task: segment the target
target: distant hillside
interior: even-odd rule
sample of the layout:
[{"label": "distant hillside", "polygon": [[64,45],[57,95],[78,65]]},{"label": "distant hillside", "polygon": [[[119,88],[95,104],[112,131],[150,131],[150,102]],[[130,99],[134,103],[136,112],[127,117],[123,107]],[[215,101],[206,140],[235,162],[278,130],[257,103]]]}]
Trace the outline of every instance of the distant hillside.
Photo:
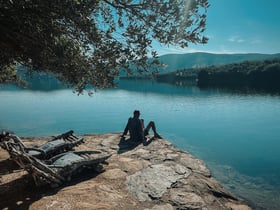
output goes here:
[{"label": "distant hillside", "polygon": [[198,86],[201,87],[251,87],[255,89],[274,91],[279,92],[280,88],[280,58],[276,59],[267,60],[259,61],[254,61],[248,62],[248,61],[237,64],[230,64],[219,66],[212,66],[204,68],[201,68],[198,74]]},{"label": "distant hillside", "polygon": [[239,63],[245,61],[254,61],[270,59],[276,58],[280,58],[280,53],[276,54],[258,54],[254,53],[246,54],[221,54],[201,53],[189,53],[185,54],[172,54],[164,55],[159,57],[160,62],[164,64],[167,67],[160,69],[160,73],[165,73],[174,71],[182,69],[200,67],[204,67],[212,65],[218,65],[235,63]]},{"label": "distant hillside", "polygon": [[248,61],[248,60],[238,63],[227,64],[221,65],[213,65],[205,67],[197,68],[190,68],[162,74],[158,74],[155,78],[157,82],[167,83],[181,86],[198,85],[198,87],[214,87],[232,89],[239,89],[270,92],[271,93],[280,93],[280,58],[276,58],[272,59],[260,60]]}]

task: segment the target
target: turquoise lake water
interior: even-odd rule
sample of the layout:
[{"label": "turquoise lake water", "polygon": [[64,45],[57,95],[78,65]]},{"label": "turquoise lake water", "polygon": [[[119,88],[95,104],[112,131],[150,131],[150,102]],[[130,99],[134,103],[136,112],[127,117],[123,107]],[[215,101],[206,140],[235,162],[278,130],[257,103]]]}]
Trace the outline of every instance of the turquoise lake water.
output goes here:
[{"label": "turquoise lake water", "polygon": [[236,93],[215,89],[202,90],[196,87],[179,87],[147,81],[121,81],[118,88],[106,90],[99,90],[90,97],[86,94],[78,96],[70,90],[42,91],[21,90],[7,86],[0,86],[0,129],[6,129],[13,130],[18,136],[47,136],[62,133],[68,130],[72,129],[78,134],[116,132],[121,132],[134,109],[140,109],[145,122],[151,120],[155,121],[160,134],[178,147],[205,161],[213,176],[217,179],[232,193],[246,200],[256,209],[280,209],[280,96],[276,95],[249,93]]}]

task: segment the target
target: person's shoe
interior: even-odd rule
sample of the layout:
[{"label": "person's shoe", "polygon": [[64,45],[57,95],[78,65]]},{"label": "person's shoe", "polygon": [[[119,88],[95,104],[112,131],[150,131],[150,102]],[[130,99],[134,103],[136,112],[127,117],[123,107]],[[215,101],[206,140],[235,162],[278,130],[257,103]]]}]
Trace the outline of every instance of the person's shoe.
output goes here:
[{"label": "person's shoe", "polygon": [[154,138],[161,139],[163,138],[157,133],[154,135]]}]

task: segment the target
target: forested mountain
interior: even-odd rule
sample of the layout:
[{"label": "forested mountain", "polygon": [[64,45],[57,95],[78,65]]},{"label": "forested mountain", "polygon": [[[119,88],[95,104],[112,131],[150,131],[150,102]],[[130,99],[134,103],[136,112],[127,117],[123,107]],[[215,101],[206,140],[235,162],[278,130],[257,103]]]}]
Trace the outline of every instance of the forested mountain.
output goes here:
[{"label": "forested mountain", "polygon": [[[161,65],[158,69],[158,73],[161,74],[172,72],[182,69],[197,68],[209,66],[214,65],[218,65],[235,63],[239,63],[245,61],[252,61],[263,60],[267,59],[280,58],[280,53],[276,54],[259,54],[255,53],[243,54],[217,54],[197,52],[198,53],[175,54],[169,54],[161,56],[160,55],[158,59]],[[131,70],[134,74],[129,76],[130,77],[151,75],[151,72],[147,72],[142,74],[138,74],[132,65]],[[120,76],[124,77],[128,76],[124,71]]]},{"label": "forested mountain", "polygon": [[261,89],[280,90],[280,58],[276,59],[260,61],[248,61],[237,64],[232,64],[217,66],[212,66],[200,69],[198,73],[198,86],[203,87],[215,86],[218,87],[224,86],[225,87],[251,87]]},{"label": "forested mountain", "polygon": [[236,63],[220,65],[213,65],[205,67],[197,68],[181,69],[174,72],[159,74],[155,77],[158,82],[162,82],[169,83],[177,85],[197,85],[200,87],[215,87],[238,88],[250,88],[266,90],[273,91],[280,91],[280,58],[275,58],[273,59],[269,59],[258,61],[245,61],[240,63]]},{"label": "forested mountain", "polygon": [[165,68],[161,68],[159,73],[163,73],[175,71],[179,69],[202,67],[204,67],[214,65],[228,64],[235,63],[239,63],[245,61],[253,61],[271,59],[276,58],[280,58],[280,53],[276,54],[258,54],[254,53],[246,54],[217,54],[205,53],[201,53],[197,52],[199,53],[176,54],[172,54],[164,55],[159,57],[159,61],[164,64]]}]

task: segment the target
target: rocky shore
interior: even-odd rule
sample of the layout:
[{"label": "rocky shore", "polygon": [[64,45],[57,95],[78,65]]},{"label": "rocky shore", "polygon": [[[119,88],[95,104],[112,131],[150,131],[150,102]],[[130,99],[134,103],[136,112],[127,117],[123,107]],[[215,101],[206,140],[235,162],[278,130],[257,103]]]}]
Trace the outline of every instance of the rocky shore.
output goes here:
[{"label": "rocky shore", "polygon": [[[53,189],[48,187],[36,187],[30,177],[22,170],[17,167],[14,163],[7,159],[8,155],[4,150],[0,149],[0,209],[76,209],[114,209],[118,210],[123,209],[127,210],[138,209],[164,210],[183,209],[197,209],[210,210],[225,209],[246,210],[251,209],[246,203],[227,192],[211,175],[204,162],[194,157],[190,154],[176,148],[170,143],[163,139],[157,139],[150,142],[145,145],[136,145],[126,140],[120,140],[120,133],[110,133],[106,134],[100,134],[84,135],[85,143],[76,148],[76,150],[95,150],[108,151],[113,154],[108,160],[103,173],[98,174],[91,172],[83,173],[62,187]],[[24,142],[28,145],[40,144],[51,138],[23,138]]]}]

